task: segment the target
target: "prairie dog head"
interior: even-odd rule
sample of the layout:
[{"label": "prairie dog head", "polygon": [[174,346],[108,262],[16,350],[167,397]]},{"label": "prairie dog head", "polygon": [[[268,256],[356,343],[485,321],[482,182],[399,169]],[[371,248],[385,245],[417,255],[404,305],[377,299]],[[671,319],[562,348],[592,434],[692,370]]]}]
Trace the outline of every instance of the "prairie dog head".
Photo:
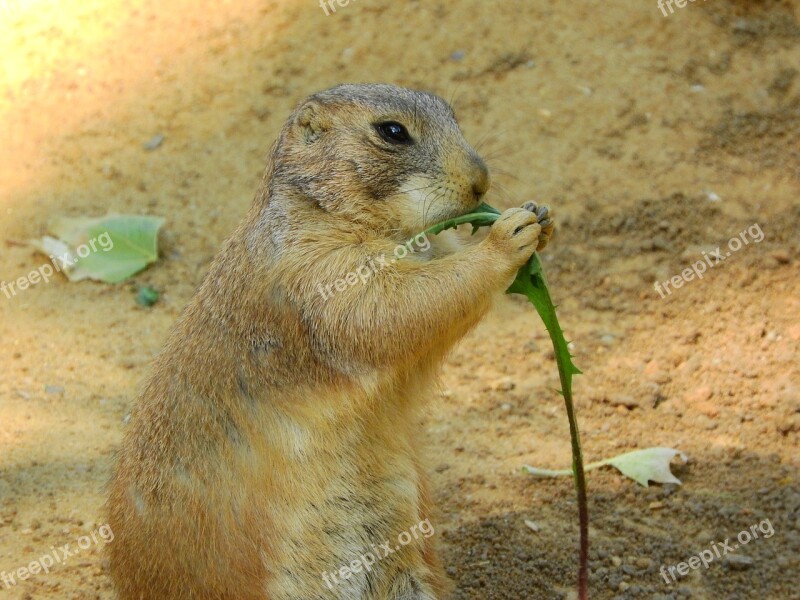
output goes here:
[{"label": "prairie dog head", "polygon": [[274,154],[274,180],[299,191],[323,210],[383,231],[409,235],[439,221],[469,212],[480,203],[490,184],[488,169],[478,154],[465,140],[450,106],[438,96],[385,84],[352,84],[338,86],[311,96],[300,104],[284,127]]}]

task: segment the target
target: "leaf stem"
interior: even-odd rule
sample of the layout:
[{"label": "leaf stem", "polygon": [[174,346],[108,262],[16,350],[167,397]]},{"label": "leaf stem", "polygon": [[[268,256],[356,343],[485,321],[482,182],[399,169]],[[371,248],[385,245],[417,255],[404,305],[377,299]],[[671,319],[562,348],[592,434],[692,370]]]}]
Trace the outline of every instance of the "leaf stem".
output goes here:
[{"label": "leaf stem", "polygon": [[[571,476],[575,475],[573,469],[563,469],[553,470],[534,467],[527,465],[523,466],[523,471],[531,475],[539,477],[548,477]],[[596,469],[605,466],[613,466],[611,461],[614,459],[605,459],[584,465],[584,472]]]},{"label": "leaf stem", "polygon": [[[585,475],[577,420],[575,414],[572,393],[572,376],[581,373],[572,361],[567,342],[557,318],[555,307],[550,296],[539,257],[535,252],[529,260],[519,271],[507,293],[518,293],[526,296],[536,309],[547,329],[553,346],[569,424],[572,450],[572,473],[575,481],[578,505],[580,541],[579,548],[578,592],[579,600],[587,600],[588,593],[588,506]],[[476,212],[445,221],[426,229],[425,233],[435,235],[445,230],[469,223],[473,225],[473,232],[482,226],[489,226],[496,221],[500,214],[498,210],[486,204],[481,204]],[[561,474],[564,472],[539,470],[543,474]],[[586,468],[601,466],[600,462]]]}]

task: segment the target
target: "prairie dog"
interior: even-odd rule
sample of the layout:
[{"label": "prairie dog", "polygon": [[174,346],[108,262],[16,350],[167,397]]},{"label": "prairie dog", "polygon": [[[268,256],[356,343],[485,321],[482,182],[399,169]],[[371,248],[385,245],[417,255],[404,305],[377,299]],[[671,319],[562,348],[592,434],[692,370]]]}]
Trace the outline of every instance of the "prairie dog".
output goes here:
[{"label": "prairie dog", "polygon": [[[547,242],[553,227],[546,213],[517,208],[505,211],[482,242],[461,248],[452,236],[436,236],[426,248],[397,261],[393,250],[429,225],[474,210],[490,187],[489,173],[480,156],[466,143],[449,105],[438,96],[387,85],[342,85],[310,96],[297,107],[281,130],[251,209],[213,262],[209,273],[171,333],[135,403],[112,480],[107,510],[116,541],[109,546],[111,572],[121,600],[441,600],[449,587],[430,536],[409,533],[430,527],[431,498],[416,441],[416,409],[435,381],[436,369],[452,345],[476,324],[532,253]],[[381,255],[389,258],[367,280],[330,287]],[[377,558],[367,569],[361,560],[370,552]],[[407,544],[396,543],[402,532],[409,532]],[[386,541],[397,548],[383,556]]]}]

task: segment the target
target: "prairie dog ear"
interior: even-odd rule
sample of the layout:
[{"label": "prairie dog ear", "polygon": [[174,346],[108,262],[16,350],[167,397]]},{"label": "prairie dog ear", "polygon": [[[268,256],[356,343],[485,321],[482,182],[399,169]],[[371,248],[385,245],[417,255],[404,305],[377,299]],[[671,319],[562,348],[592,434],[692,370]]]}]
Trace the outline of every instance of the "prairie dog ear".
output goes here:
[{"label": "prairie dog ear", "polygon": [[318,140],[322,135],[326,131],[330,128],[330,119],[324,115],[324,106],[313,100],[308,101],[300,108],[296,122],[302,137],[308,143],[312,143]]}]

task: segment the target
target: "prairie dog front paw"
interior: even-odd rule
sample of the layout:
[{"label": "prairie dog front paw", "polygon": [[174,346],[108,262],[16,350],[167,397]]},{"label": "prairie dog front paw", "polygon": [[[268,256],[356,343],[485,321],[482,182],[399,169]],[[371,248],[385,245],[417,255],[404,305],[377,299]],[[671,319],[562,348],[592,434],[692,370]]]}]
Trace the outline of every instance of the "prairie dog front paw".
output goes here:
[{"label": "prairie dog front paw", "polygon": [[500,217],[492,224],[486,242],[508,265],[510,270],[514,271],[523,265],[537,249],[541,233],[541,227],[538,222],[536,213],[531,212],[523,208],[511,208],[502,213]]},{"label": "prairie dog front paw", "polygon": [[531,201],[524,204],[522,208],[532,213],[536,214],[537,221],[541,228],[541,230],[536,251],[541,251],[546,247],[554,231],[554,224],[551,216],[549,207],[545,205],[540,206]]}]

